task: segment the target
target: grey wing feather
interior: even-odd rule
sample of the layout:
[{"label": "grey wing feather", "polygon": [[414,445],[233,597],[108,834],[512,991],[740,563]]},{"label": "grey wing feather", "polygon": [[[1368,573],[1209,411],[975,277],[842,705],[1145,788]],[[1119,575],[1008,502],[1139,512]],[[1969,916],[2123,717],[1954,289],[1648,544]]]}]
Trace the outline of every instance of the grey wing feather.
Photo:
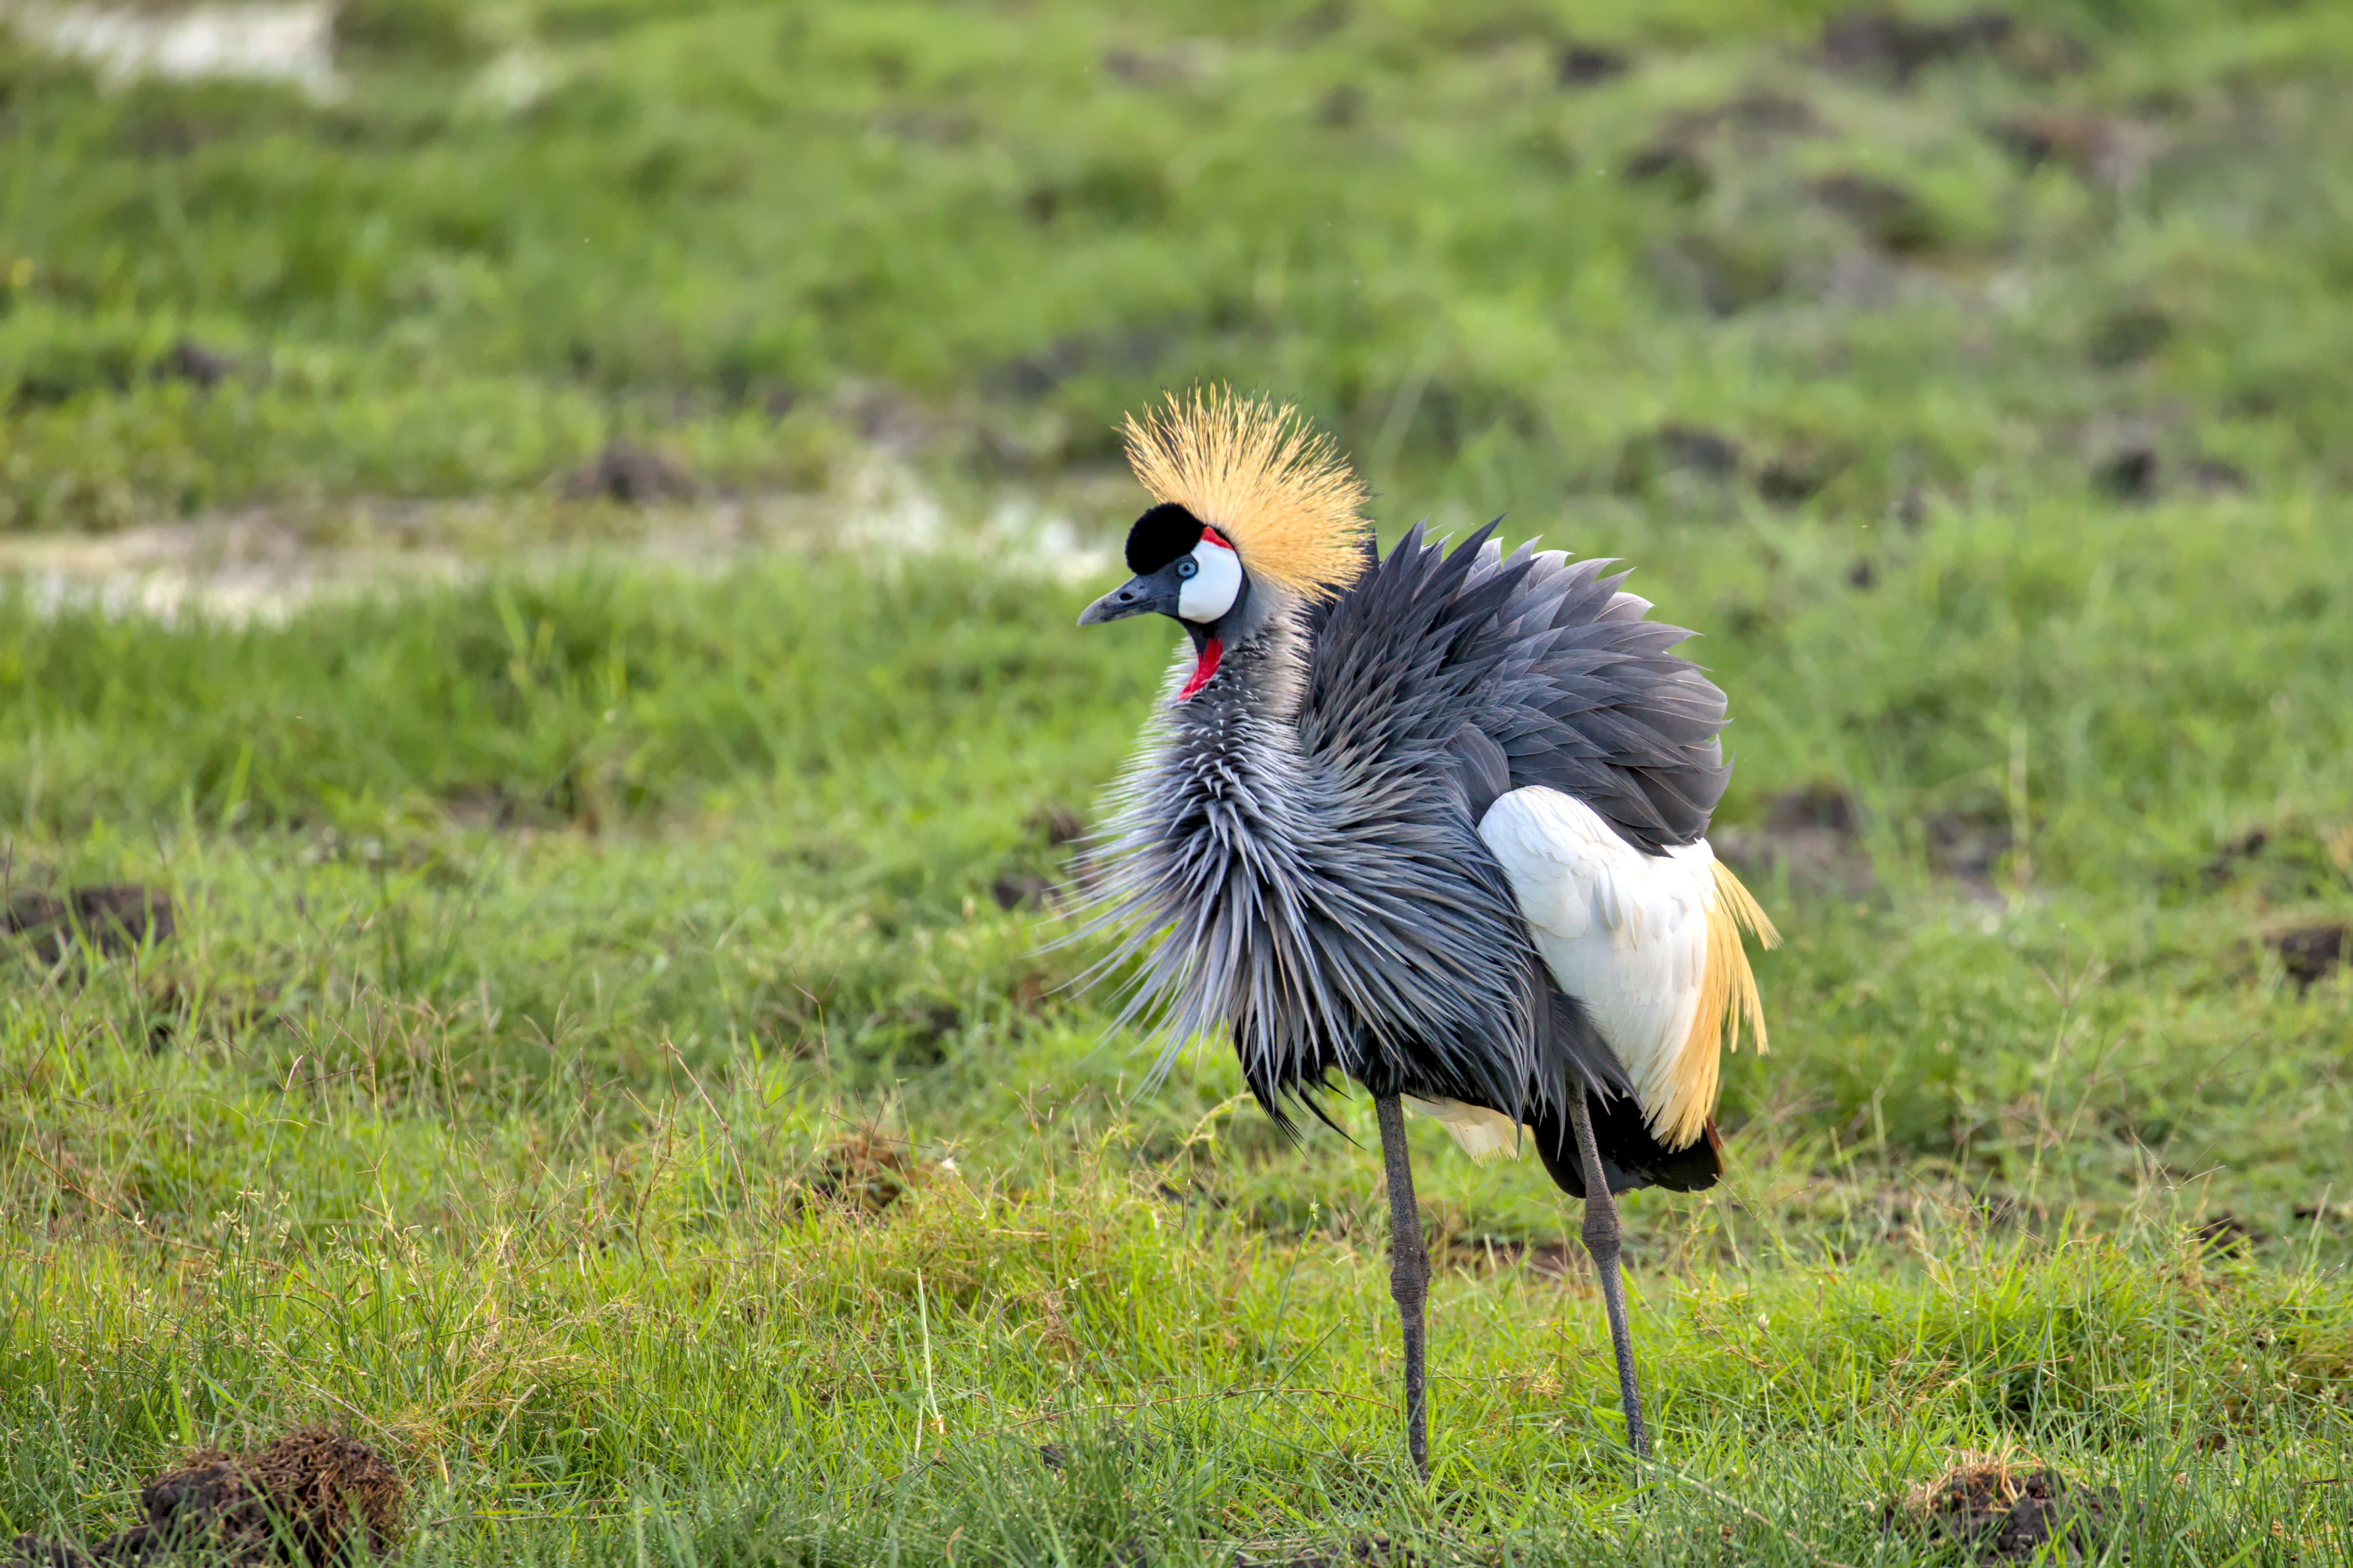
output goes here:
[{"label": "grey wing feather", "polygon": [[[1545,784],[1583,799],[1632,842],[1653,852],[1697,838],[1722,788],[1723,695],[1672,650],[1688,633],[1651,623],[1599,564],[1524,550],[1504,559],[1488,529],[1449,553],[1415,531],[1335,600],[1303,616],[1303,672],[1280,640],[1228,650],[1229,670],[1182,708],[1166,708],[1121,788],[1096,916],[1083,930],[1126,930],[1093,973],[1111,973],[1135,961],[1122,1021],[1157,1013],[1175,1043],[1217,1026],[1230,1028],[1249,1086],[1281,1121],[1286,1096],[1307,1099],[1336,1070],[1379,1092],[1412,1092],[1486,1105],[1523,1119],[1565,1116],[1569,1093],[1626,1094],[1626,1075],[1579,1009],[1553,985],[1501,867],[1476,830],[1489,805],[1506,789]],[[1288,690],[1288,716],[1261,710],[1260,692]]]},{"label": "grey wing feather", "polygon": [[1492,542],[1493,524],[1448,554],[1415,529],[1321,619],[1302,725],[1319,724],[1329,745],[1376,750],[1439,743],[1468,726],[1503,752],[1511,786],[1548,785],[1589,805],[1630,843],[1652,854],[1701,838],[1730,773],[1718,741],[1727,709],[1723,692],[1675,649],[1692,633],[1644,618],[1648,602],[1620,591],[1624,574],[1603,575],[1609,563],[1523,547],[1505,559]]},{"label": "grey wing feather", "polygon": [[[1727,710],[1723,692],[1674,650],[1691,633],[1645,619],[1648,603],[1619,589],[1624,574],[1604,575],[1607,564],[1522,547],[1506,559],[1492,541],[1493,524],[1449,552],[1415,529],[1314,621],[1308,681],[1298,721],[1303,752],[1313,758],[1409,768],[1420,757],[1450,772],[1472,827],[1505,790],[1536,784],[1560,790],[1593,807],[1627,840],[1651,854],[1701,838],[1729,773],[1717,740]],[[1529,984],[1536,1028],[1514,1067],[1529,1074],[1520,1104],[1548,1101],[1575,1081],[1609,1096],[1630,1091],[1622,1067],[1573,1001],[1556,991],[1538,960]],[[1473,879],[1488,881],[1487,850],[1473,833],[1468,841]],[[1478,1100],[1511,1107],[1490,1093]]]},{"label": "grey wing feather", "polygon": [[1465,723],[1457,728],[1449,746],[1468,818],[1474,825],[1481,821],[1494,800],[1513,788],[1507,756],[1493,739],[1474,724]]}]

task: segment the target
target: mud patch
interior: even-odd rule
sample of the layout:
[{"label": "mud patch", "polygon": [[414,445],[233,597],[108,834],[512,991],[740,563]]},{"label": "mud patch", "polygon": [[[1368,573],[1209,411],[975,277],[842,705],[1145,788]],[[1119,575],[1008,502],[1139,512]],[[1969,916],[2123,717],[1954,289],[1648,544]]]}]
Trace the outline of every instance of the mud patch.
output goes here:
[{"label": "mud patch", "polygon": [[222,78],[285,82],[320,101],[340,97],[341,84],[333,69],[332,5],[311,3],[198,5],[182,11],[161,11],[131,5],[0,4],[0,17],[51,52],[88,61],[111,86],[146,77],[185,80]]},{"label": "mud patch", "polygon": [[1916,1487],[1882,1510],[1883,1528],[1923,1534],[1932,1542],[1956,1542],[1978,1560],[2031,1560],[2042,1552],[2056,1563],[2092,1558],[2121,1523],[2121,1503],[2114,1488],[2081,1486],[2034,1462],[1993,1456],[1964,1455],[1958,1463],[1934,1480]]},{"label": "mud patch", "polygon": [[371,1447],[329,1429],[306,1427],[248,1454],[203,1449],[149,1482],[139,1496],[145,1521],[89,1546],[20,1535],[14,1542],[10,1568],[81,1568],[188,1558],[227,1568],[251,1564],[305,1564],[311,1568],[381,1555],[402,1539],[408,1501],[407,1487],[396,1470]]}]

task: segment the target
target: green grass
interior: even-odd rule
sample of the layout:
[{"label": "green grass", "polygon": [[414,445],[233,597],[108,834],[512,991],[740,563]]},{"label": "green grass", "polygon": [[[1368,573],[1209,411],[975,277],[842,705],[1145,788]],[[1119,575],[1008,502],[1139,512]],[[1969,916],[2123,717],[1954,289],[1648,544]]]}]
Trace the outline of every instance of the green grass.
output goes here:
[{"label": "green grass", "polygon": [[[1424,1495],[1396,1470],[1394,1357],[1368,1125],[1283,1145],[1213,1047],[1154,1088],[1141,1041],[1103,1038],[1102,1002],[1064,990],[1086,952],[1035,953],[1037,910],[997,908],[999,879],[1066,874],[1041,826],[1117,765],[1164,656],[1162,638],[1072,628],[1078,593],[942,556],[890,571],[820,556],[702,575],[589,567],[313,607],[280,626],[173,624],[16,602],[0,626],[18,881],[153,880],[181,900],[181,931],[137,956],[9,971],[3,1055],[10,1314],[0,1332],[9,1529],[102,1519],[178,1445],[325,1415],[385,1439],[427,1487],[427,1560],[659,1554],[663,1561],[942,1560],[1107,1562],[1135,1541],[1176,1562],[1233,1542],[1384,1531],[1449,1552],[1794,1562],[1890,1561],[1871,1509],[1964,1448],[2027,1450],[2134,1497],[2135,1562],[2340,1552],[2353,1320],[2342,1197],[2349,975],[2298,991],[2258,940],[2282,919],[2344,913],[2353,649],[2341,618],[2282,606],[2353,595],[2318,503],[2232,503],[2073,520],[1955,516],[1890,544],[1869,590],[1817,568],[1840,544],[1829,524],[1648,537],[1662,613],[1726,628],[1707,646],[1741,715],[1733,829],[1794,788],[1831,783],[1864,805],[1877,880],[1861,900],[1758,878],[1792,941],[1762,963],[1777,1045],[1729,1074],[1736,1176],[1715,1194],[1632,1202],[1641,1331],[1668,1468],[1637,1478],[1617,1457],[1598,1302],[1540,1268],[1576,1219],[1530,1164],[1472,1169],[1420,1128],[1425,1221],[1448,1262],[1435,1304],[1440,1476]],[[1974,899],[1933,873],[1932,823],[1991,817],[2026,830]],[[2252,1238],[2218,1255],[2189,1232],[2227,1215]],[[2264,850],[2213,873],[2218,846],[2262,824]]]},{"label": "green grass", "polygon": [[[2106,1563],[2301,1564],[2353,1561],[2353,969],[2299,986],[2268,938],[2353,915],[2353,529],[2344,492],[2353,124],[2341,7],[2191,3],[2039,9],[2007,45],[1896,79],[1824,63],[1818,8],[1694,0],[1656,7],[636,5],[611,0],[458,6],[347,5],[340,102],[218,84],[119,89],[0,42],[0,512],[14,528],[90,528],[244,506],[331,543],[417,538],[471,555],[456,581],[328,595],[251,621],[145,616],[37,580],[0,590],[0,817],[7,893],[135,879],[172,893],[178,931],[132,953],[0,945],[0,1532],[103,1533],[180,1450],[332,1419],[385,1446],[419,1488],[415,1563],[1181,1564],[1384,1534],[1438,1562],[1926,1563],[1957,1553],[1882,1524],[1882,1504],[1970,1450],[2031,1455],[2119,1496]],[[1005,516],[1069,514],[1102,542],[1138,500],[1103,468],[1116,411],[1160,386],[1220,374],[1295,396],[1366,460],[1390,533],[1424,514],[1624,558],[1732,695],[1736,772],[1719,824],[1789,942],[1759,960],[1774,1048],[1729,1064],[1725,1184],[1626,1205],[1657,1466],[1625,1461],[1600,1312],[1563,1202],[1531,1162],[1475,1169],[1416,1124],[1423,1224],[1435,1247],[1433,1485],[1401,1467],[1384,1204],[1364,1104],[1294,1146],[1273,1133],[1214,1043],[1154,1082],[1151,1042],[1116,1033],[1053,906],[999,904],[1078,873],[1057,821],[1087,809],[1131,746],[1169,651],[1157,633],[1071,625],[1095,585],[1005,567]],[[795,520],[691,570],[595,544],[666,527],[549,493],[617,436]],[[878,560],[859,498],[881,448],[942,499],[944,547]],[[2096,126],[2107,152],[2021,160],[2021,116]],[[1792,805],[1836,793],[1854,834],[1792,833]],[[171,371],[184,338],[237,361],[209,390]],[[1624,75],[1564,86],[1569,44],[1620,50]],[[486,88],[522,60],[544,89],[517,108]]]}]

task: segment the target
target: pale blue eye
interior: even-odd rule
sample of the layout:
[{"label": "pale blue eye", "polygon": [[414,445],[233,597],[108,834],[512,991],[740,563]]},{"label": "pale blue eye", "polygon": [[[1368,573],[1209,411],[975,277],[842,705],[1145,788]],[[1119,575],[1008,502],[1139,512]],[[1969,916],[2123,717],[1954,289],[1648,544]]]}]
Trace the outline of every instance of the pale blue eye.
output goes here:
[{"label": "pale blue eye", "polygon": [[1198,564],[1195,559],[1189,557],[1180,560],[1177,565],[1177,574],[1180,579],[1190,579],[1198,574]]}]

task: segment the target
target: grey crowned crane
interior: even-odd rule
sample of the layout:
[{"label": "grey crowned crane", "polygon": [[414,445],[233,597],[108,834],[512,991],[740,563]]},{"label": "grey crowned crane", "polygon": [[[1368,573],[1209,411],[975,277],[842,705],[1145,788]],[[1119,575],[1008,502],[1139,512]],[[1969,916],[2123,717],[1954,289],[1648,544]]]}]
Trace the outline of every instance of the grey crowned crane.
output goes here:
[{"label": "grey crowned crane", "polygon": [[1630,1447],[1649,1452],[1625,1310],[1615,1194],[1649,1186],[1693,1192],[1714,1184],[1723,1167],[1714,1121],[1721,1050],[1748,1022],[1762,1050],[1765,1027],[1740,930],[1774,943],[1772,926],[1703,837],[1730,771],[1720,752],[1725,695],[1674,649],[1690,633],[1654,622],[1602,563],[1524,547],[1505,557],[1484,528],[1450,552],[1414,530],[1383,558],[1362,515],[1367,492],[1331,444],[1286,408],[1219,390],[1169,399],[1124,428],[1131,465],[1155,502],[1133,523],[1124,552],[1133,577],[1084,611],[1082,626],[1151,612],[1175,618],[1186,636],[1145,747],[1116,792],[1099,924],[1126,933],[1106,968],[1139,959],[1127,1016],[1156,1016],[1166,1026],[1169,1058],[1187,1038],[1229,1030],[1250,1089],[1280,1125],[1344,1077],[1368,1090],[1377,1107],[1392,1219],[1391,1290],[1401,1318],[1409,1454],[1428,1475],[1423,1322],[1429,1266],[1414,1198],[1402,1110],[1432,1115],[1474,1159],[1517,1152],[1524,1132],[1556,1184],[1586,1204],[1583,1231],[1608,1314]]}]

